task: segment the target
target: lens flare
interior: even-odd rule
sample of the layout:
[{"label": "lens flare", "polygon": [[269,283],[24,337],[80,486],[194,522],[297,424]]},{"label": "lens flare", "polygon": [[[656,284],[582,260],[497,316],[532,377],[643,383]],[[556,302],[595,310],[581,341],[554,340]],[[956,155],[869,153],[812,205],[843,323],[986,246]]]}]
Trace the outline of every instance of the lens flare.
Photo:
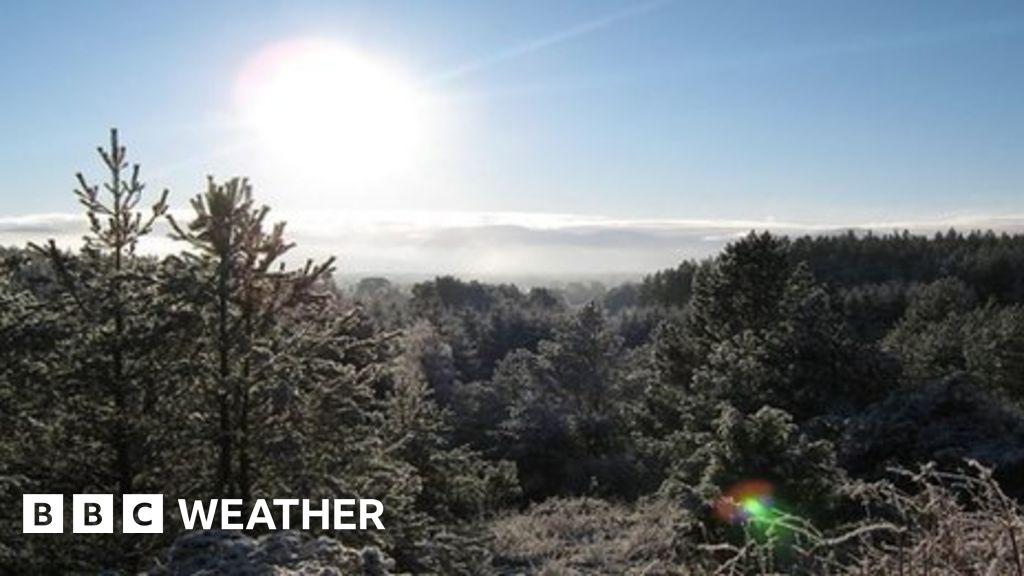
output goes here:
[{"label": "lens flare", "polygon": [[761,523],[770,521],[773,515],[774,491],[772,483],[762,480],[748,480],[736,484],[728,488],[716,502],[714,506],[714,514],[720,521],[734,525],[741,525],[749,523]]}]

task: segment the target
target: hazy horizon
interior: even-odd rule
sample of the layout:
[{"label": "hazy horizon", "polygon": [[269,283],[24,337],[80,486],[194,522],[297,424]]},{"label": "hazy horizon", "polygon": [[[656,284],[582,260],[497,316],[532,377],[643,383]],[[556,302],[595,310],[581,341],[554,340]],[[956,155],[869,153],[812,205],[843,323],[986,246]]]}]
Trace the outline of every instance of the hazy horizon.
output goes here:
[{"label": "hazy horizon", "polygon": [[[727,244],[753,231],[768,231],[790,237],[857,232],[883,234],[906,231],[923,236],[954,230],[964,233],[977,231],[1015,234],[1024,233],[1024,215],[969,216],[932,220],[821,224],[761,221],[621,220],[564,214],[552,215],[504,213],[372,213],[312,214],[282,213],[272,210],[269,220],[287,222],[288,236],[298,244],[287,257],[293,262],[332,256],[338,257],[339,274],[350,277],[428,278],[438,275],[454,275],[477,279],[585,279],[597,277],[637,278],[689,259],[700,259],[715,255]],[[77,246],[87,227],[83,216],[70,213],[0,218],[0,246],[17,246],[54,239],[63,247]],[[185,247],[169,238],[169,226],[159,223],[153,235],[142,242],[141,251],[160,255],[180,251]]]}]

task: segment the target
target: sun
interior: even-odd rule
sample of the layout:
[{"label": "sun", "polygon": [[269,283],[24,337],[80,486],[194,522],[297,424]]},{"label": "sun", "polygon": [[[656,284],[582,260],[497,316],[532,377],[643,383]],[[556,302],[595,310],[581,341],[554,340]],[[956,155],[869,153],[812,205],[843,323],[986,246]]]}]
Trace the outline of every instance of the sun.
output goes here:
[{"label": "sun", "polygon": [[373,183],[403,174],[419,162],[424,154],[425,109],[426,100],[413,83],[396,70],[340,44],[325,40],[293,40],[272,45],[255,55],[244,67],[237,83],[237,97],[243,123],[274,160],[296,177],[340,183]]}]

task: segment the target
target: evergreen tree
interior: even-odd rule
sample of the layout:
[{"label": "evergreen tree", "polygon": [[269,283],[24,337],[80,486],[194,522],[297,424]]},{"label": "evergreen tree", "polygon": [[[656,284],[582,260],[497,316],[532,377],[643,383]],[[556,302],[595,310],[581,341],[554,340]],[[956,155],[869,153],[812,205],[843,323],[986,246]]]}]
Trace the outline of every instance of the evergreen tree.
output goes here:
[{"label": "evergreen tree", "polygon": [[[0,385],[19,418],[13,422],[7,436],[25,442],[10,455],[24,473],[19,477],[27,492],[114,493],[158,492],[167,486],[160,473],[173,441],[168,434],[175,414],[162,411],[166,397],[175,393],[177,387],[172,368],[178,347],[173,337],[178,322],[160,288],[160,269],[155,260],[137,255],[137,247],[167,210],[166,190],[149,209],[140,208],[145,190],[138,165],[128,165],[126,148],[120,144],[116,130],[111,131],[109,148],[98,148],[109,178],[102,186],[92,184],[79,172],[76,195],[90,224],[81,250],[65,252],[52,241],[42,246],[31,244],[31,252],[9,259],[2,313],[4,348],[13,353]],[[51,549],[53,567],[67,559],[69,570],[100,566],[112,569],[132,568],[156,545],[160,538],[104,539],[75,536],[59,551]],[[85,562],[79,548],[98,550]]]},{"label": "evergreen tree", "polygon": [[92,328],[86,335],[91,353],[77,361],[69,377],[82,380],[88,395],[87,402],[103,398],[108,404],[95,407],[102,415],[102,441],[110,445],[113,455],[112,472],[118,494],[132,493],[143,457],[148,452],[138,418],[156,395],[147,357],[138,357],[152,351],[138,345],[140,336],[145,337],[152,328],[148,323],[154,320],[148,297],[154,282],[152,264],[136,257],[137,243],[151,231],[155,221],[166,212],[166,189],[147,215],[138,210],[145,186],[140,179],[139,164],[128,165],[126,148],[119,143],[117,130],[111,130],[110,148],[97,148],[110,176],[101,193],[100,186],[90,184],[80,172],[76,175],[79,185],[75,193],[85,210],[90,226],[80,258],[73,260],[52,242],[36,249],[46,256],[64,296],[65,314]]},{"label": "evergreen tree", "polygon": [[783,299],[788,281],[793,269],[788,260],[788,241],[767,232],[759,233],[751,232],[748,236],[727,246],[711,266],[701,269],[695,277],[693,292],[693,312],[691,316],[691,330],[695,337],[706,346],[712,343],[723,341],[746,330],[758,331],[770,327],[780,319],[780,304]]},{"label": "evergreen tree", "polygon": [[253,477],[250,435],[253,424],[251,390],[259,373],[253,370],[253,352],[260,337],[272,329],[282,311],[316,297],[313,287],[332,270],[333,259],[314,266],[311,261],[298,271],[286,272],[280,259],[293,245],[283,240],[284,224],[279,222],[267,230],[264,223],[270,208],[256,207],[248,181],[236,178],[219,185],[209,178],[207,192],[192,199],[195,218],[184,227],[170,217],[175,239],[187,242],[199,255],[183,254],[206,278],[201,280],[207,291],[197,305],[208,309],[201,315],[211,320],[207,330],[211,349],[208,353],[213,380],[211,390],[217,410],[217,463],[212,485],[215,494],[234,494],[248,501],[252,494]]},{"label": "evergreen tree", "polygon": [[631,496],[639,489],[640,480],[634,472],[634,454],[626,420],[629,413],[621,340],[608,327],[601,310],[593,304],[584,307],[557,327],[552,339],[541,342],[537,353],[522,351],[510,355],[500,364],[492,385],[508,399],[505,419],[500,428],[511,457],[517,462],[525,496],[536,498],[556,494],[610,493]]}]

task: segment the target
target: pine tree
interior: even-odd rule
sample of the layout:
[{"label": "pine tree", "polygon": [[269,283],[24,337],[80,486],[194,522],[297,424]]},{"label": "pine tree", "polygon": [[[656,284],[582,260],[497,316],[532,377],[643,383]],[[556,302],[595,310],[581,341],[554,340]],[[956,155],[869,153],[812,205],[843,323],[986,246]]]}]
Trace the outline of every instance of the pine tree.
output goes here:
[{"label": "pine tree", "polygon": [[219,186],[211,176],[206,193],[193,198],[194,219],[184,227],[170,217],[175,239],[189,243],[198,253],[198,257],[187,253],[183,256],[207,274],[208,297],[197,304],[210,307],[211,324],[208,329],[212,352],[213,393],[217,409],[216,471],[212,478],[214,494],[233,494],[248,501],[252,494],[253,477],[250,435],[252,424],[250,391],[253,385],[253,351],[258,338],[272,328],[282,311],[315,296],[314,286],[332,271],[333,258],[317,265],[309,261],[298,271],[286,272],[280,258],[294,246],[284,240],[284,224],[279,222],[266,231],[265,220],[270,208],[255,206],[250,185],[245,179],[234,178]]},{"label": "pine tree", "polygon": [[767,232],[759,234],[752,232],[747,236],[727,246],[710,267],[701,268],[695,276],[693,292],[693,308],[691,318],[691,329],[694,336],[705,345],[724,340],[745,330],[759,330],[770,326],[779,319],[779,308],[792,268],[787,255],[788,241]]},{"label": "pine tree", "polygon": [[499,428],[500,453],[516,460],[524,493],[528,498],[536,499],[555,494],[611,493],[633,496],[638,485],[626,420],[630,402],[626,395],[621,339],[608,327],[601,310],[593,304],[584,307],[557,327],[552,338],[540,343],[536,353],[520,350],[509,355],[500,364],[491,384],[505,405],[505,414]]},{"label": "pine tree", "polygon": [[[7,258],[0,307],[0,338],[8,355],[0,382],[0,396],[18,417],[4,427],[4,436],[12,441],[9,457],[21,472],[18,481],[26,492],[103,493],[157,492],[167,487],[160,475],[169,443],[167,414],[161,413],[162,400],[176,385],[164,369],[174,360],[174,320],[160,291],[160,270],[155,260],[138,255],[136,249],[167,210],[166,191],[148,208],[141,207],[145,189],[138,164],[130,165],[115,129],[111,131],[109,148],[98,149],[109,178],[103,185],[93,185],[79,172],[76,195],[90,224],[81,249],[65,251],[52,241]],[[44,541],[26,559],[44,564],[26,565],[26,571],[59,569],[80,570],[101,566],[119,569],[132,568],[160,538],[90,540],[76,535],[52,550]]]},{"label": "pine tree", "polygon": [[144,401],[144,393],[135,379],[140,366],[133,366],[129,353],[131,328],[127,323],[145,315],[137,308],[146,306],[137,287],[152,280],[150,268],[135,255],[138,242],[152,230],[154,224],[167,210],[166,189],[146,215],[138,209],[145,186],[140,179],[139,164],[128,165],[126,148],[119,143],[117,130],[112,129],[109,149],[97,148],[110,177],[103,187],[104,195],[99,186],[90,184],[81,172],[76,175],[79,186],[75,193],[86,212],[90,227],[80,259],[73,262],[52,240],[44,247],[35,248],[49,259],[59,286],[72,301],[70,312],[98,331],[96,343],[100,355],[87,360],[83,369],[91,373],[90,378],[104,381],[97,391],[110,399],[111,405],[109,442],[113,449],[117,493],[131,493],[145,449],[135,417]]}]

